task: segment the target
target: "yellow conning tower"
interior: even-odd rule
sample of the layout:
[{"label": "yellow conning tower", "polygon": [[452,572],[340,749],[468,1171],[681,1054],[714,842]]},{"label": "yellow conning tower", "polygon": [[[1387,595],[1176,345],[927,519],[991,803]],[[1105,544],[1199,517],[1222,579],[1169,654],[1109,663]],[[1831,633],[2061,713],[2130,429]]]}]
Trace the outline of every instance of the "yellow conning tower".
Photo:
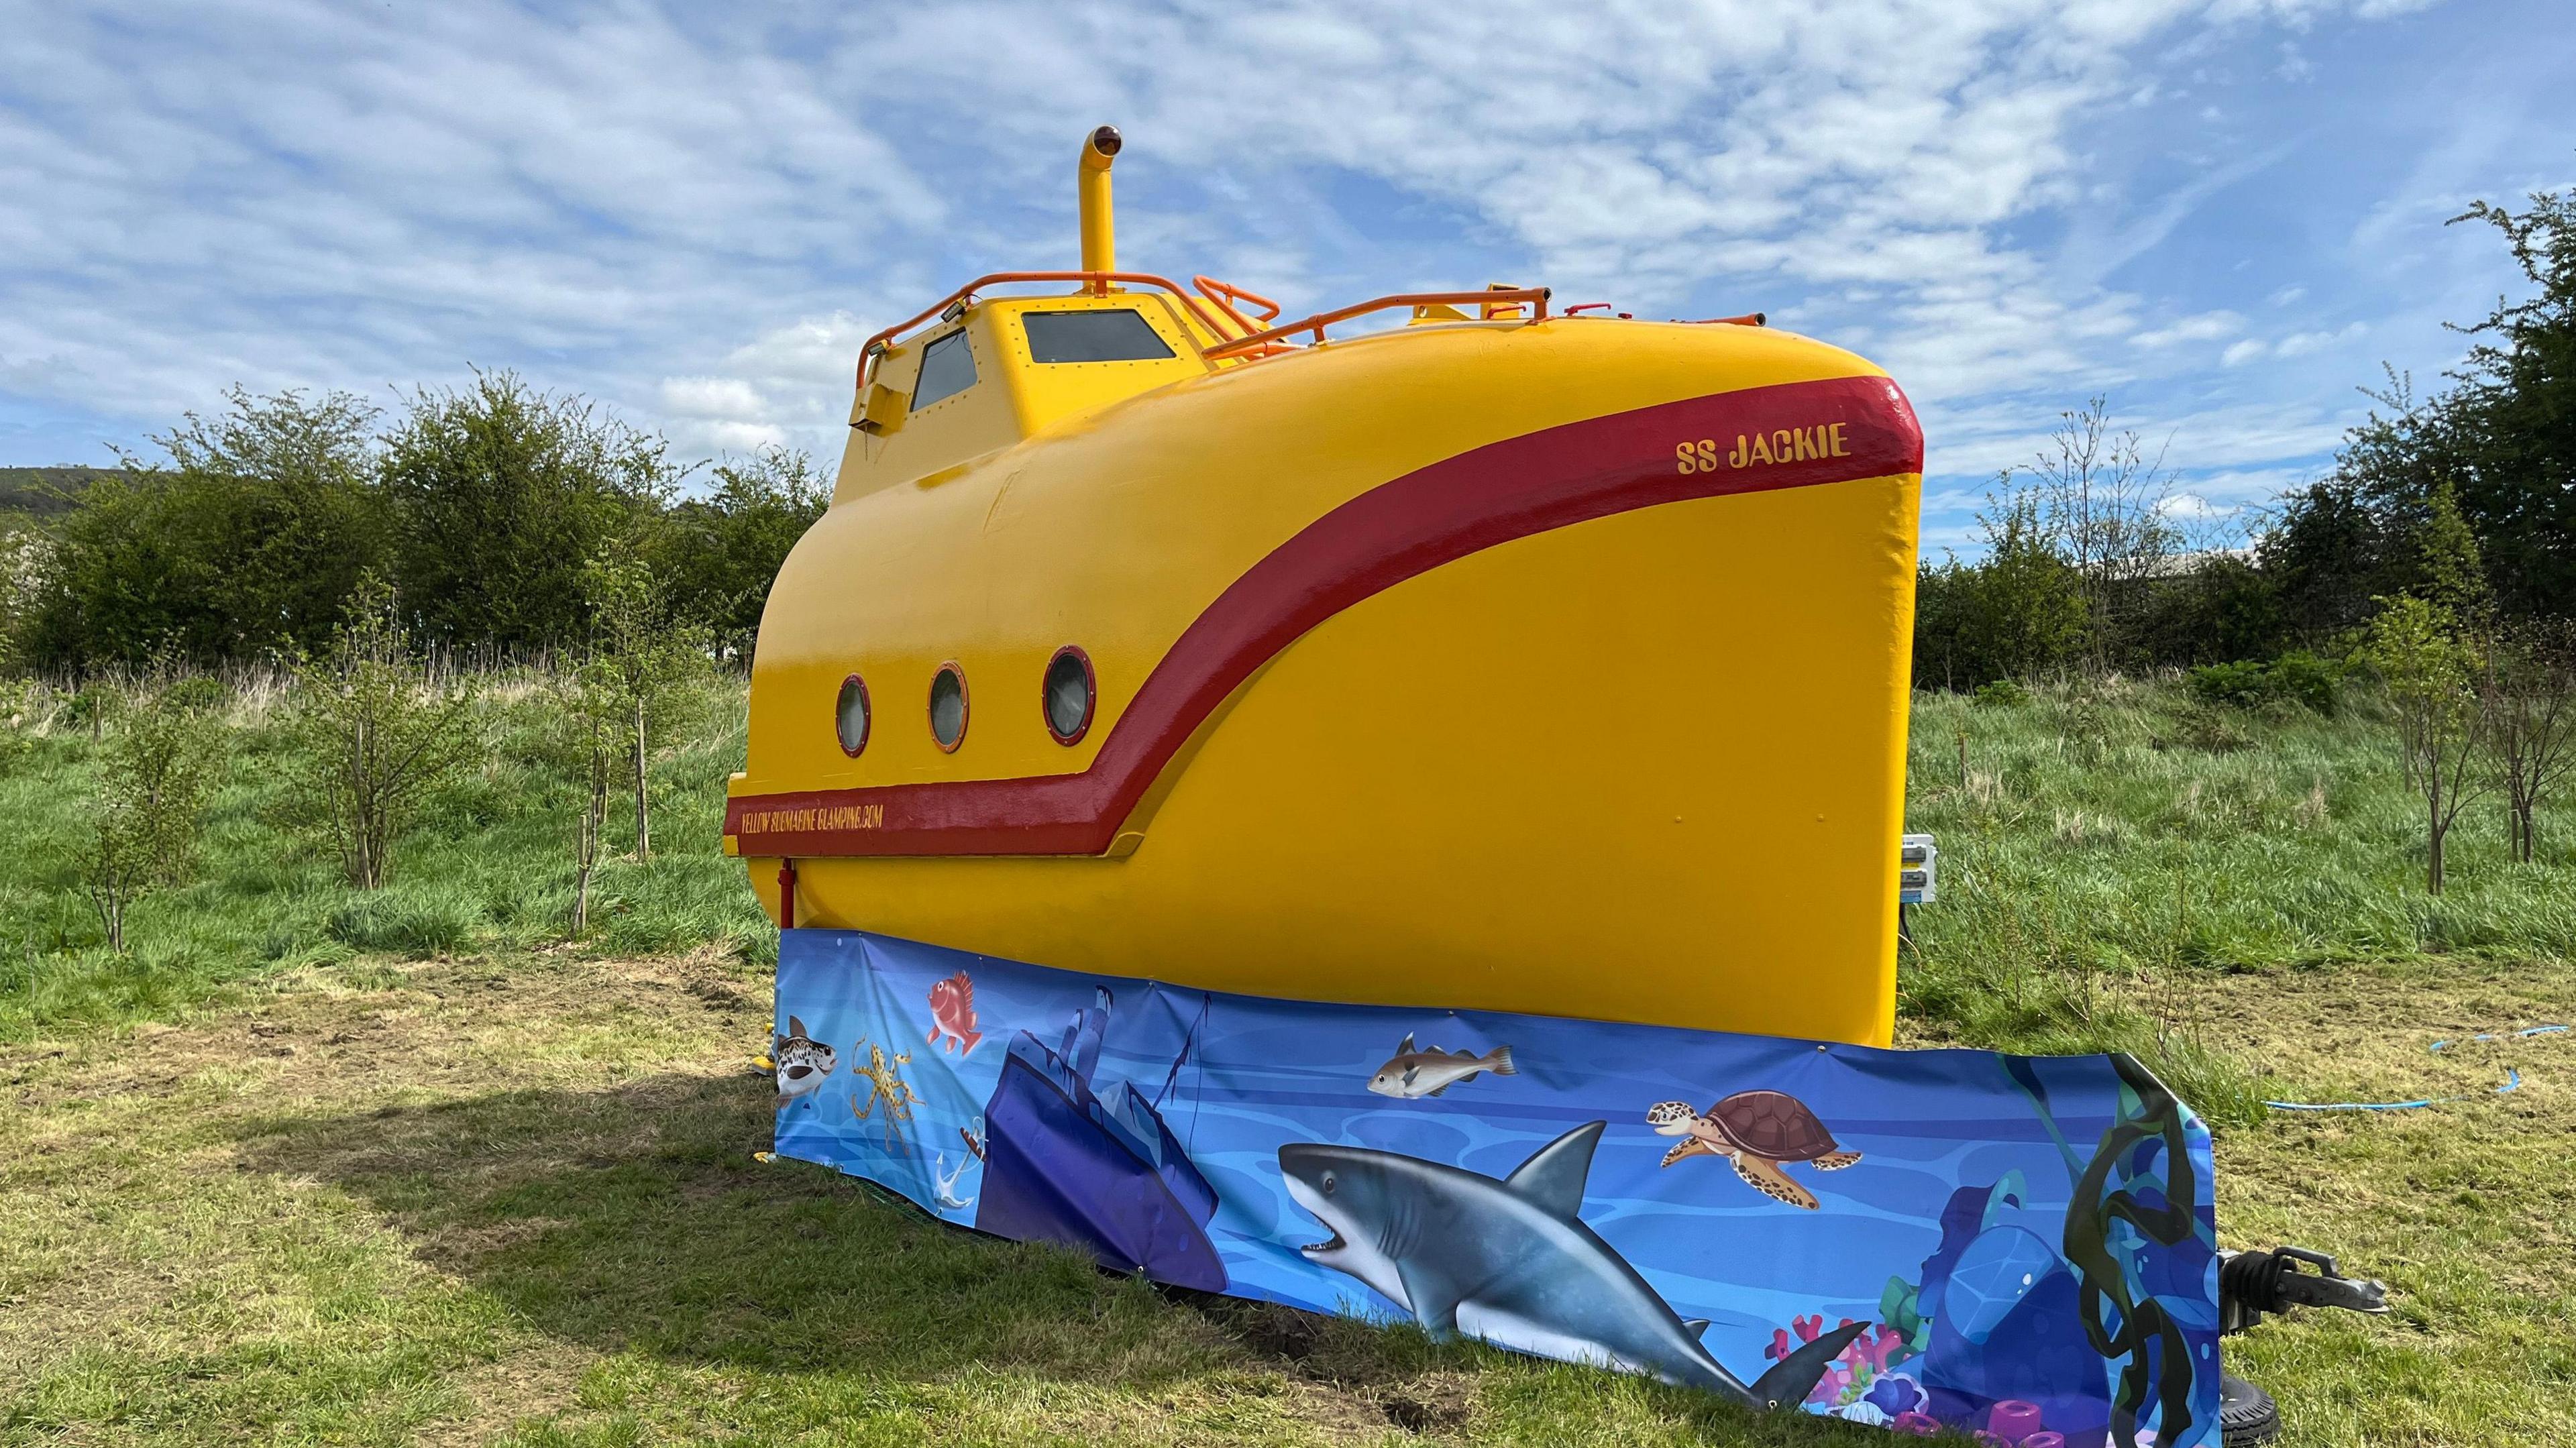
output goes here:
[{"label": "yellow conning tower", "polygon": [[[1880,1044],[1891,1027],[1899,822],[1921,441],[1910,407],[1884,374],[1848,352],[1761,326],[1559,314],[1541,289],[1388,297],[1278,326],[1275,304],[1201,277],[1189,287],[1115,267],[1107,200],[1116,134],[1103,127],[1083,148],[1083,268],[982,278],[867,346],[833,506],[798,545],[773,587],[755,658],[748,768],[732,782],[725,832],[767,905],[798,927],[854,927],[1056,966],[1275,996],[1528,1011]],[[1395,309],[1410,325],[1329,339],[1344,318]]]}]

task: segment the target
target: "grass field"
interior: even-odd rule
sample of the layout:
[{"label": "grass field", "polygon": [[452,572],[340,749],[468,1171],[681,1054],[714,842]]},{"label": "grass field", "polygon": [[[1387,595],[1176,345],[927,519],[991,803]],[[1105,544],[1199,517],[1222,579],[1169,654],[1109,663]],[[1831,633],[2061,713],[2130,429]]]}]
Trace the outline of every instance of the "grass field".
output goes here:
[{"label": "grass field", "polygon": [[[234,753],[198,883],[139,909],[131,962],[101,951],[62,861],[86,790],[87,738],[44,733],[0,785],[18,844],[0,859],[0,1088],[0,1444],[350,1442],[1875,1443],[1875,1430],[1761,1419],[1635,1380],[1106,1278],[1077,1257],[941,1228],[846,1177],[750,1157],[768,1139],[769,1087],[745,1067],[768,1029],[767,938],[711,840],[718,785],[741,744],[721,699],[701,740],[667,760],[657,860],[613,868],[596,938],[565,943],[570,835],[561,788],[512,738],[526,705],[493,691],[493,761],[425,814],[382,898],[355,897],[267,808],[260,699],[233,706]],[[2281,1397],[2294,1445],[2576,1444],[2576,1037],[2429,1052],[2430,1041],[2566,1017],[2576,999],[2576,858],[2545,826],[2542,866],[2507,865],[2498,828],[2472,816],[2445,900],[2423,898],[2393,758],[2366,706],[2336,720],[2206,715],[2168,689],[2131,686],[2001,708],[1918,701],[1913,821],[1942,835],[1944,901],[1918,914],[1900,1021],[1906,1039],[2065,1049],[2125,1043],[2180,1080],[2219,1123],[2220,1221],[2231,1244],[2303,1241],[2392,1282],[2396,1316],[2279,1322],[2231,1344],[2232,1363]],[[2262,1112],[2260,1092],[2323,1100],[2459,1094],[2471,1100],[2405,1116],[2300,1118]]]}]

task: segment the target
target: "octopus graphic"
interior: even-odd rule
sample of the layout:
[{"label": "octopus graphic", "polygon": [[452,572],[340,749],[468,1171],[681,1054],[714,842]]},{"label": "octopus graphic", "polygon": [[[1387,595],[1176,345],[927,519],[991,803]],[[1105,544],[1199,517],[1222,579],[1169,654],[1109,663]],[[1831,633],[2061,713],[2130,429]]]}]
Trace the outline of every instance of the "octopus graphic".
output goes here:
[{"label": "octopus graphic", "polygon": [[884,1129],[889,1150],[899,1150],[898,1123],[910,1123],[913,1107],[921,1101],[900,1077],[897,1068],[910,1062],[909,1051],[898,1054],[889,1059],[880,1046],[869,1044],[864,1038],[852,1048],[854,1059],[859,1045],[866,1045],[869,1058],[867,1066],[854,1066],[854,1074],[868,1081],[870,1088],[867,1100],[863,1103],[853,1091],[852,1108],[855,1118],[869,1121],[881,1104],[884,1115],[875,1117]]}]

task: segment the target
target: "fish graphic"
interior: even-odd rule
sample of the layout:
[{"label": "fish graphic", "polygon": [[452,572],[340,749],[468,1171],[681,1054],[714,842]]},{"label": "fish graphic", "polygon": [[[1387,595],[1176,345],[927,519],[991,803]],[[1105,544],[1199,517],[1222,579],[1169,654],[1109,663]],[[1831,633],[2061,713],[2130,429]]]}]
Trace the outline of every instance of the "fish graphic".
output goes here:
[{"label": "fish graphic", "polygon": [[1357,1278],[1407,1309],[1434,1340],[1469,1335],[1513,1350],[1646,1374],[1673,1384],[1701,1388],[1756,1409],[1792,1407],[1804,1401],[1827,1368],[1869,1324],[1846,1324],[1805,1343],[1748,1385],[1724,1367],[1698,1339],[1708,1323],[1682,1320],[1622,1257],[1578,1218],[1591,1162],[1605,1122],[1578,1126],[1541,1148],[1504,1181],[1415,1157],[1349,1146],[1294,1142],[1277,1149],[1283,1181],[1292,1198],[1334,1233],[1328,1241],[1299,1249],[1308,1261]]},{"label": "fish graphic", "polygon": [[783,1110],[820,1088],[837,1063],[837,1054],[831,1046],[811,1038],[801,1018],[790,1015],[789,1033],[775,1037],[773,1053],[778,1108]]},{"label": "fish graphic", "polygon": [[973,985],[967,973],[961,970],[953,976],[934,982],[927,996],[934,1016],[934,1026],[928,1036],[929,1043],[951,1050],[962,1048],[960,1055],[969,1055],[981,1039],[973,1003]]},{"label": "fish graphic", "polygon": [[1406,1034],[1394,1055],[1377,1070],[1368,1083],[1369,1091],[1403,1100],[1439,1095],[1451,1086],[1487,1071],[1497,1075],[1517,1075],[1509,1046],[1500,1046],[1480,1057],[1464,1051],[1449,1052],[1437,1047],[1417,1050],[1413,1034]]}]

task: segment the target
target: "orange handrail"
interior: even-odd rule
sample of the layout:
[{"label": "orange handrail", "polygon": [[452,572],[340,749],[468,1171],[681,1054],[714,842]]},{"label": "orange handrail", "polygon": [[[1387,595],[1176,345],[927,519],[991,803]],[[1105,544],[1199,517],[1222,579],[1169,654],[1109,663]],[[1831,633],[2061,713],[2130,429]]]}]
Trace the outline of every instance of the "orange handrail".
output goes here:
[{"label": "orange handrail", "polygon": [[1023,271],[994,273],[981,276],[950,293],[911,318],[874,334],[863,346],[857,373],[857,385],[866,388],[874,361],[898,337],[960,301],[989,286],[1011,283],[1076,281],[1093,295],[1107,295],[1112,282],[1151,286],[1171,294],[1211,337],[1224,338],[1225,332],[1178,283],[1152,274],[1098,271]]},{"label": "orange handrail", "polygon": [[1734,325],[1756,327],[1761,327],[1767,325],[1767,314],[1759,311],[1740,315],[1705,319],[1698,319],[1698,324],[1711,325]]},{"label": "orange handrail", "polygon": [[1282,310],[1280,303],[1234,285],[1200,274],[1192,277],[1192,285],[1213,304],[1219,308],[1247,334],[1257,330],[1256,323],[1242,314],[1232,303],[1236,301],[1247,302],[1261,312],[1259,324],[1274,322]]},{"label": "orange handrail", "polygon": [[1488,308],[1504,305],[1529,305],[1533,310],[1527,322],[1545,321],[1551,289],[1542,287],[1403,294],[1387,296],[1322,313],[1206,348],[1202,354],[1212,360],[1246,351],[1304,332],[1312,332],[1317,343],[1324,341],[1324,327],[1366,313],[1398,307],[1477,305]]}]

